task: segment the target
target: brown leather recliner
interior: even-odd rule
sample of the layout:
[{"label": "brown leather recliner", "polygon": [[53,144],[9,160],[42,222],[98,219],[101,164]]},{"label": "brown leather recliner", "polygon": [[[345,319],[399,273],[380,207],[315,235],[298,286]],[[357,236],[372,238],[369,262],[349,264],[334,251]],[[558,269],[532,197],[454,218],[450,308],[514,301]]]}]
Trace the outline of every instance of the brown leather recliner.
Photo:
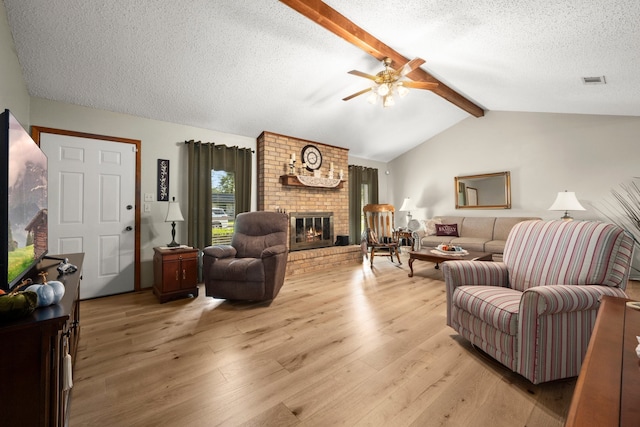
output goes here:
[{"label": "brown leather recliner", "polygon": [[284,282],[288,254],[287,247],[287,236],[289,221],[288,214],[274,212],[259,211],[238,214],[235,220],[235,231],[230,245],[219,245],[206,247],[203,252],[203,274],[207,296],[224,299],[261,301],[274,299],[278,293]]}]

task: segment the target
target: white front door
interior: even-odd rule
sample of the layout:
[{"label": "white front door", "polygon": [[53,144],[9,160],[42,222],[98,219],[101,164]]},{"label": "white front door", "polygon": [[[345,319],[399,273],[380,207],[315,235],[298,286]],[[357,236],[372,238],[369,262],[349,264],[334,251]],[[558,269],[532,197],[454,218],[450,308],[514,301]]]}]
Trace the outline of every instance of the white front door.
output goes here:
[{"label": "white front door", "polygon": [[84,299],[126,292],[134,290],[135,266],[135,192],[136,146],[131,144],[42,132],[40,136],[40,146],[48,157],[48,175],[49,255],[84,252],[83,277],[79,298]]}]

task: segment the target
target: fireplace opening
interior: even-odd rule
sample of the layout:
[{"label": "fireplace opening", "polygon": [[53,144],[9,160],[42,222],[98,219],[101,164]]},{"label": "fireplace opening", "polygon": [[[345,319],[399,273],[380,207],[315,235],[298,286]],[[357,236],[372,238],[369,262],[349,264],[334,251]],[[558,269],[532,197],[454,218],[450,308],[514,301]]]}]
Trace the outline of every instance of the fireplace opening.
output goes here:
[{"label": "fireplace opening", "polygon": [[333,246],[333,212],[294,212],[290,214],[290,251],[294,251],[301,250],[324,247]]}]

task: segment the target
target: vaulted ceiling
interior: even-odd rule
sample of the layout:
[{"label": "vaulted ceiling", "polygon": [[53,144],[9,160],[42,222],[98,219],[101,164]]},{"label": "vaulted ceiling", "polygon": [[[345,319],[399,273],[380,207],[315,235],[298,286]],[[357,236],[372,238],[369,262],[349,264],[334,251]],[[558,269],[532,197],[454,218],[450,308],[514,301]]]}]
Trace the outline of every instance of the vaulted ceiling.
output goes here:
[{"label": "vaulted ceiling", "polygon": [[[265,130],[348,148],[353,156],[387,162],[464,119],[483,120],[435,93],[415,89],[390,108],[368,104],[366,95],[344,102],[341,98],[368,87],[371,82],[346,72],[355,69],[374,75],[383,68],[379,60],[285,4],[305,2],[320,10],[325,6],[318,1],[234,0],[116,0],[109,2],[93,0],[4,0],[17,52],[30,95],[58,101],[252,137]],[[432,76],[479,110],[596,114],[640,116],[640,3],[636,0],[519,0],[448,0],[327,0],[325,4],[404,58],[422,57],[426,62],[417,74]],[[581,77],[605,76],[606,84],[586,86]]]}]

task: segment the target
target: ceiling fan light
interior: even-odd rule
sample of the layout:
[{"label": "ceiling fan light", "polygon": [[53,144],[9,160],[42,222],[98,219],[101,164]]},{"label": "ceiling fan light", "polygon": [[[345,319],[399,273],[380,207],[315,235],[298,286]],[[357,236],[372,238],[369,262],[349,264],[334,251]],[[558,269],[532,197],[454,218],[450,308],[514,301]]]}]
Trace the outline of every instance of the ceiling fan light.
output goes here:
[{"label": "ceiling fan light", "polygon": [[386,108],[391,107],[396,104],[395,103],[393,96],[389,95],[383,97],[383,107]]},{"label": "ceiling fan light", "polygon": [[401,81],[397,86],[397,91],[400,97],[404,97],[405,96],[409,93],[409,89],[402,85]]},{"label": "ceiling fan light", "polygon": [[372,90],[370,95],[367,97],[367,101],[371,104],[375,104],[377,102],[378,96],[375,90]]},{"label": "ceiling fan light", "polygon": [[386,97],[389,93],[390,92],[389,87],[386,83],[382,83],[384,84],[380,84],[377,89],[377,93],[379,96]]}]

